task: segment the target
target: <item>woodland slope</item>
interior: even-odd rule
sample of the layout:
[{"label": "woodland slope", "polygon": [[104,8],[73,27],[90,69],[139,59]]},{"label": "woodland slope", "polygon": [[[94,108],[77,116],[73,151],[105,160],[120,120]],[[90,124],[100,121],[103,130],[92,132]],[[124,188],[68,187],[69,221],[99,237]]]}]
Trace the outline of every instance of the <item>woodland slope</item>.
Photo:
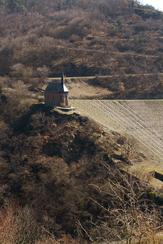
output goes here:
[{"label": "woodland slope", "polygon": [[[22,94],[14,93],[10,96],[1,92],[0,101],[0,209],[1,224],[0,237],[5,243],[22,243],[22,240],[26,240],[26,243],[36,243],[41,238],[43,238],[42,234],[52,237],[60,238],[64,235],[68,235],[75,240],[90,244],[90,240],[99,243],[106,241],[137,238],[151,238],[151,231],[155,232],[161,224],[161,217],[158,206],[162,204],[161,192],[158,194],[154,193],[154,189],[148,186],[147,182],[142,181],[125,171],[124,167],[130,164],[130,150],[132,150],[126,138],[115,132],[106,133],[95,123],[86,117],[82,117],[77,114],[69,115],[61,115],[46,108],[43,104],[29,105],[21,98]],[[13,242],[9,241],[11,236]],[[132,231],[133,225],[135,232]],[[135,157],[139,157],[136,153]]]},{"label": "woodland slope", "polygon": [[[113,95],[108,97],[154,97],[152,98],[162,97],[163,84],[162,77],[158,74],[163,72],[163,13],[156,10],[149,6],[142,6],[137,1],[127,0],[104,0],[100,1],[70,0],[54,1],[50,0],[40,1],[32,1],[6,0],[0,2],[0,76],[11,76],[28,80],[32,77],[42,77],[59,75],[64,71],[67,76],[106,75],[120,75],[116,77],[109,78],[104,81],[99,78],[92,82],[94,86],[98,85],[109,89],[111,87]],[[152,73],[152,77],[146,77],[142,75],[137,77],[126,77],[125,74],[145,74]],[[143,91],[141,96],[138,94]]]}]

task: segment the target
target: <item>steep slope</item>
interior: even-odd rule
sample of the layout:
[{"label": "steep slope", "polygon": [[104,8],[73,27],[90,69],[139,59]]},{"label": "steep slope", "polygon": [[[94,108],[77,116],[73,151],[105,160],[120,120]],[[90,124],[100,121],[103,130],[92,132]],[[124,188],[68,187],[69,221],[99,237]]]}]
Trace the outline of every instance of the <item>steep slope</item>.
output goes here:
[{"label": "steep slope", "polygon": [[[67,76],[84,76],[93,75],[97,77],[91,81],[92,85],[101,87],[111,90],[112,95],[107,97],[140,98],[158,98],[162,97],[163,85],[162,77],[158,74],[163,72],[163,28],[163,14],[149,6],[143,6],[132,0],[106,0],[98,1],[72,0],[54,1],[50,0],[42,1],[21,1],[15,0],[10,2],[6,0],[4,5],[0,5],[0,75],[4,76],[8,75],[29,81],[31,77],[59,76],[63,70]],[[103,81],[98,75],[112,75]],[[132,74],[138,74],[138,76],[132,76]],[[143,74],[151,74],[149,77]]]},{"label": "steep slope", "polygon": [[[44,1],[28,1],[25,12],[22,10],[17,11],[13,8],[9,11],[1,9],[0,18],[0,31],[1,35],[0,40],[0,57],[0,74],[4,75],[8,73],[19,76],[24,75],[31,76],[32,74],[39,75],[49,70],[51,75],[56,75],[64,70],[67,75],[106,74],[147,73],[153,73],[162,72],[162,59],[163,45],[162,38],[163,32],[162,27],[163,17],[162,13],[152,8],[139,5],[136,1],[124,0],[83,1],[83,0],[78,1],[74,0],[70,1],[63,0],[62,2],[48,0]],[[23,70],[28,67],[27,71]],[[44,66],[48,66],[46,70]]]},{"label": "steep slope", "polygon": [[[95,100],[73,100],[72,103],[81,113],[86,115],[92,118],[99,123],[104,127],[106,131],[112,129],[121,132],[125,133],[132,136],[142,145],[142,149],[145,147],[147,155],[149,152],[153,158],[159,159],[159,161],[162,162],[163,158],[163,142],[162,138],[163,134],[163,113],[162,115],[163,107],[163,100],[155,100],[151,101],[149,100],[123,101]],[[160,162],[160,168],[161,168],[162,164]]]},{"label": "steep slope", "polygon": [[[140,230],[134,234],[134,238],[144,231],[144,225],[147,229],[147,234],[153,227],[153,218],[158,217],[158,222],[155,221],[155,228],[159,222],[159,211],[157,215],[158,207],[154,206],[152,189],[143,181],[142,182],[130,174],[124,171],[124,166],[129,165],[130,161],[127,142],[126,138],[117,133],[109,131],[107,134],[94,122],[77,114],[67,115],[62,115],[48,109],[42,104],[37,104],[30,106],[20,102],[20,98],[24,100],[22,93],[16,96],[12,95],[1,94],[0,99],[0,171],[0,199],[1,209],[10,202],[24,209],[28,208],[33,213],[33,217],[37,223],[54,236],[59,237],[66,233],[83,242],[110,240],[119,240],[122,238],[128,238],[126,232],[126,224],[135,222],[135,212],[144,219],[136,224]],[[119,227],[119,219],[127,218],[127,223],[125,220]],[[157,203],[161,203],[161,199],[157,199]],[[136,152],[135,157],[139,156]],[[33,238],[37,239],[37,235]]]}]

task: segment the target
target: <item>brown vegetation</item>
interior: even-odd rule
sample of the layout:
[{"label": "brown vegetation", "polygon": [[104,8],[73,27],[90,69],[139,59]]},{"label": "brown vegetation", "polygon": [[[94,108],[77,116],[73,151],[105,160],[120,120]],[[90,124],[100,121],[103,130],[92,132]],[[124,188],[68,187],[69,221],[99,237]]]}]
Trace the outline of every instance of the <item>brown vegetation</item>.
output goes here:
[{"label": "brown vegetation", "polygon": [[[5,4],[5,8],[0,7],[0,76],[9,75],[27,80],[32,77],[49,76],[57,75],[64,71],[68,75],[74,76],[79,75],[114,74],[147,73],[158,73],[163,72],[162,68],[163,66],[162,53],[163,49],[162,42],[162,28],[163,14],[149,7],[144,7],[140,5],[135,1],[130,0],[88,1],[82,0],[78,1],[74,0],[70,1],[65,0],[61,1],[54,1],[50,0],[42,1],[26,1],[26,6],[22,7],[19,0],[10,1],[17,4],[10,6]],[[144,96],[155,96],[151,85],[145,77],[141,77],[141,83],[146,86],[149,91],[144,91]],[[118,88],[119,80],[113,78],[111,81]],[[135,82],[133,78],[132,89],[137,85],[137,77]],[[157,86],[157,81],[152,77],[153,86]],[[120,90],[121,96],[123,96],[124,91]],[[128,89],[125,94],[128,96]],[[157,90],[162,90],[162,86]],[[15,6],[19,6],[18,10]],[[126,83],[127,81],[121,80]]]},{"label": "brown vegetation", "polygon": [[122,74],[118,76],[116,76],[103,78],[97,76],[95,79],[88,79],[87,82],[88,84],[93,86],[96,87],[104,88],[110,92],[110,94],[106,95],[101,92],[101,94],[99,94],[99,98],[108,99],[138,99],[163,98],[163,75],[154,74],[150,75],[151,74],[145,75],[128,75]]},{"label": "brown vegetation", "polygon": [[[105,133],[92,121],[85,117],[82,117],[77,114],[69,115],[62,115],[50,111],[41,104],[29,106],[23,104],[21,96],[14,97],[1,92],[0,108],[1,112],[0,143],[0,200],[3,217],[3,210],[8,202],[14,202],[20,211],[14,212],[9,208],[5,210],[12,216],[7,221],[11,221],[11,224],[7,224],[8,228],[12,228],[11,235],[2,232],[3,238],[27,238],[30,242],[31,238],[35,238],[35,241],[42,240],[46,242],[46,238],[69,238],[67,234],[73,237],[75,240],[88,241],[98,242],[124,239],[129,240],[140,238],[141,241],[160,227],[160,220],[159,207],[154,204],[155,200],[152,190],[145,182],[141,182],[135,177],[122,170],[124,165],[130,164],[128,147],[123,144],[128,142],[123,138],[124,143],[120,144],[122,137],[117,133]],[[25,215],[29,216],[22,225],[21,216]],[[6,221],[2,230],[10,232],[6,227]],[[22,243],[16,239],[13,239],[15,243]],[[32,234],[31,229],[37,234]],[[155,203],[159,204],[160,200]],[[43,227],[43,234],[41,231]]]},{"label": "brown vegetation", "polygon": [[[76,75],[97,74],[97,79],[89,82],[94,85],[110,89],[116,95],[121,98],[135,94],[142,97],[142,89],[147,97],[162,91],[162,82],[158,77],[153,83],[153,78],[146,81],[145,75],[138,81],[133,78],[126,81],[123,75],[129,73],[155,73],[162,72],[162,13],[148,7],[142,7],[137,2],[126,0],[92,1],[81,0],[77,1],[57,0],[35,1],[29,0],[19,5],[20,1],[0,1],[0,75],[9,77],[1,78],[0,83],[0,224],[0,241],[7,244],[32,243],[97,243],[124,240],[131,244],[135,239],[142,243],[152,241],[162,222],[159,205],[162,205],[162,195],[158,195],[146,182],[124,171],[124,166],[130,164],[130,159],[133,155],[133,149],[128,140],[122,137],[117,133],[106,133],[94,122],[77,114],[69,115],[63,115],[50,111],[42,104],[35,104],[37,100],[32,92],[39,89],[43,83],[42,78],[58,74],[63,70],[70,75]],[[106,74],[120,74],[122,79],[101,81],[98,77],[99,73]]]}]

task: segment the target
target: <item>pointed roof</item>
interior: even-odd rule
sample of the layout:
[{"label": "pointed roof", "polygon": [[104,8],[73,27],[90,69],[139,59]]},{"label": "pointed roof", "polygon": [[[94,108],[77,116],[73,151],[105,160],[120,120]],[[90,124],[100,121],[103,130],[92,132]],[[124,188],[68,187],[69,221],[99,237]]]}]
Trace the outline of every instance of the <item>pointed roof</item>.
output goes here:
[{"label": "pointed roof", "polygon": [[58,92],[60,93],[69,92],[69,91],[65,84],[65,77],[63,73],[61,79],[62,80],[51,80],[48,85],[46,89],[46,91],[53,92]]}]

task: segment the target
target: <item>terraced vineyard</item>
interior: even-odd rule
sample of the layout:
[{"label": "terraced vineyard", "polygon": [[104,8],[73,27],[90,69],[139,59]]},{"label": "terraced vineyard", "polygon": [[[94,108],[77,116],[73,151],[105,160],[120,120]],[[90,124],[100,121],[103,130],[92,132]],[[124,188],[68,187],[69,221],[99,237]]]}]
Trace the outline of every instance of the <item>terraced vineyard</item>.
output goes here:
[{"label": "terraced vineyard", "polygon": [[133,100],[135,101],[127,100],[80,100],[72,100],[72,104],[76,109],[77,111],[90,117],[102,125],[105,130],[113,130],[133,136],[146,151],[155,159],[157,159],[161,162],[163,162],[163,100]]}]

